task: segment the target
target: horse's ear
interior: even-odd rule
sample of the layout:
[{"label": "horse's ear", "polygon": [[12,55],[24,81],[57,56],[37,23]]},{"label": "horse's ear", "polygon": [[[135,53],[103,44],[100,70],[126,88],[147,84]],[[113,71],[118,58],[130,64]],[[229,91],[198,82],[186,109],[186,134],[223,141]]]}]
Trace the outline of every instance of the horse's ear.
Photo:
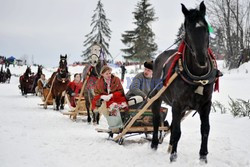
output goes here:
[{"label": "horse's ear", "polygon": [[181,3],[182,9],[182,11],[185,17],[186,16],[189,14],[189,10],[185,7],[185,5]]},{"label": "horse's ear", "polygon": [[67,54],[65,54],[65,58],[67,59]]},{"label": "horse's ear", "polygon": [[61,60],[62,56],[60,53],[60,58]]},{"label": "horse's ear", "polygon": [[203,0],[200,4],[200,11],[203,17],[205,17],[206,11],[206,7]]}]

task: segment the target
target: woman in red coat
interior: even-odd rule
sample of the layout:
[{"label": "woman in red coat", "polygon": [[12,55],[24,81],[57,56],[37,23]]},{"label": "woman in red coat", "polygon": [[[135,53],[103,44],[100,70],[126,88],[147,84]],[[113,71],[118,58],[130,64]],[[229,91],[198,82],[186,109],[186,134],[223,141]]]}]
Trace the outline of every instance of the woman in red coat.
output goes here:
[{"label": "woman in red coat", "polygon": [[82,86],[81,78],[81,74],[77,73],[74,76],[74,80],[67,85],[66,93],[67,92],[69,94],[70,98],[70,102],[72,107],[75,107],[76,105],[75,100],[75,96],[76,98],[79,94],[81,90]]},{"label": "woman in red coat", "polygon": [[[125,97],[123,88],[119,78],[111,74],[112,70],[111,68],[107,66],[103,66],[103,67],[101,70],[101,76],[98,80],[95,86],[94,93],[95,91],[95,96],[93,100],[92,101],[92,109],[94,110],[98,107],[100,106],[100,102],[105,101],[106,101],[107,108],[111,111],[114,109],[127,108],[127,101]],[[109,113],[112,114],[112,112]]]}]

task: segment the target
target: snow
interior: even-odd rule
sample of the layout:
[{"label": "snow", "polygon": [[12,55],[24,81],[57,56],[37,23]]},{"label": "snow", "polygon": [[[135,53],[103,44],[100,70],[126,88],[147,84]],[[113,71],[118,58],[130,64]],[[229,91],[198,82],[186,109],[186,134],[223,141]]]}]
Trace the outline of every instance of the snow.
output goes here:
[{"label": "snow", "polygon": [[[167,149],[169,140],[169,135],[165,138],[163,144],[159,145],[157,152],[150,149],[150,141],[145,140],[143,135],[125,139],[124,145],[119,145],[111,140],[107,140],[108,135],[104,133],[97,133],[94,128],[101,127],[107,127],[106,119],[102,117],[99,126],[91,125],[87,123],[85,117],[74,122],[59,112],[53,110],[50,105],[46,111],[39,104],[42,100],[38,97],[29,94],[27,98],[22,97],[18,88],[18,77],[12,77],[10,84],[0,84],[0,101],[1,105],[0,112],[0,167],[64,167],[73,166],[77,167],[88,166],[99,167],[122,166],[128,167],[135,166],[166,166],[170,165]],[[234,118],[230,113],[222,114],[212,112],[210,116],[210,123],[211,127],[208,146],[209,150],[207,167],[218,167],[245,167],[250,166],[250,144],[249,140],[250,136],[250,119],[246,117],[244,118]],[[177,162],[171,164],[172,167],[195,166],[205,166],[199,162],[200,134],[200,121],[197,114],[193,117],[189,116],[182,122],[182,135],[178,147],[178,157]],[[224,75],[220,80],[220,93],[213,93],[213,99],[227,105],[229,100],[228,96],[248,100],[250,92],[249,88],[250,78],[250,63],[245,63],[238,69],[229,71],[223,68],[223,62],[218,62],[219,67],[223,71]],[[25,71],[26,67],[9,67],[13,74],[20,75]],[[69,71],[73,74],[83,71],[81,65],[76,67],[69,67]],[[135,70],[135,66],[127,67],[128,71],[125,77],[132,77],[136,74],[130,74]],[[54,69],[43,69],[48,79]],[[120,78],[120,69],[117,68],[112,71]],[[123,86],[127,92],[129,82],[125,81]],[[32,71],[36,72],[38,67],[32,67]]]}]

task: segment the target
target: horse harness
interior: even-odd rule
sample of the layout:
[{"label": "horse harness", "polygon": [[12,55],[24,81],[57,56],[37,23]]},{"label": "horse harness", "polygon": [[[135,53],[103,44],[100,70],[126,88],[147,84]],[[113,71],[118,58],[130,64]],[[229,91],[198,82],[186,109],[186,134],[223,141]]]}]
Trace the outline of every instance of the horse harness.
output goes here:
[{"label": "horse harness", "polygon": [[182,79],[182,80],[190,85],[197,86],[196,90],[194,92],[198,94],[203,95],[204,86],[208,85],[209,84],[215,83],[215,86],[214,91],[218,90],[219,92],[219,88],[218,86],[219,82],[218,78],[222,76],[222,73],[218,70],[216,61],[211,49],[209,47],[208,50],[208,57],[209,69],[206,75],[200,76],[193,75],[189,70],[186,63],[185,59],[185,55],[184,52],[186,47],[186,43],[183,41],[180,45],[178,49],[178,51],[168,58],[166,62],[164,63],[163,68],[173,59],[173,61],[171,62],[169,70],[167,71],[167,75],[162,79],[166,79],[164,85],[166,85],[173,72],[174,71],[178,73],[178,74]]},{"label": "horse harness", "polygon": [[60,74],[61,69],[59,68],[55,76],[58,81],[64,83],[65,83],[70,80],[68,73],[67,71],[65,77],[62,77]]}]

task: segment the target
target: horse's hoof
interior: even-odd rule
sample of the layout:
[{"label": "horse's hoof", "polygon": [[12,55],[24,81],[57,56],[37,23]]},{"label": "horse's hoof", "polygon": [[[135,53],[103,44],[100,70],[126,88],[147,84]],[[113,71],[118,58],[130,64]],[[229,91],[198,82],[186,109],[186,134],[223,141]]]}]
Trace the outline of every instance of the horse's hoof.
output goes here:
[{"label": "horse's hoof", "polygon": [[170,162],[175,162],[177,159],[177,153],[175,152],[171,154],[170,157]]},{"label": "horse's hoof", "polygon": [[88,123],[92,122],[91,121],[91,118],[89,116],[87,119]]},{"label": "horse's hoof", "polygon": [[151,149],[156,150],[157,150],[158,146],[158,144],[151,143]]},{"label": "horse's hoof", "polygon": [[60,109],[63,110],[64,110],[64,106],[61,106]]},{"label": "horse's hoof", "polygon": [[164,126],[167,127],[169,127],[169,124],[167,120],[164,121]]},{"label": "horse's hoof", "polygon": [[200,158],[200,162],[205,163],[205,165],[208,161],[207,160],[207,156],[205,155],[201,155]]}]

